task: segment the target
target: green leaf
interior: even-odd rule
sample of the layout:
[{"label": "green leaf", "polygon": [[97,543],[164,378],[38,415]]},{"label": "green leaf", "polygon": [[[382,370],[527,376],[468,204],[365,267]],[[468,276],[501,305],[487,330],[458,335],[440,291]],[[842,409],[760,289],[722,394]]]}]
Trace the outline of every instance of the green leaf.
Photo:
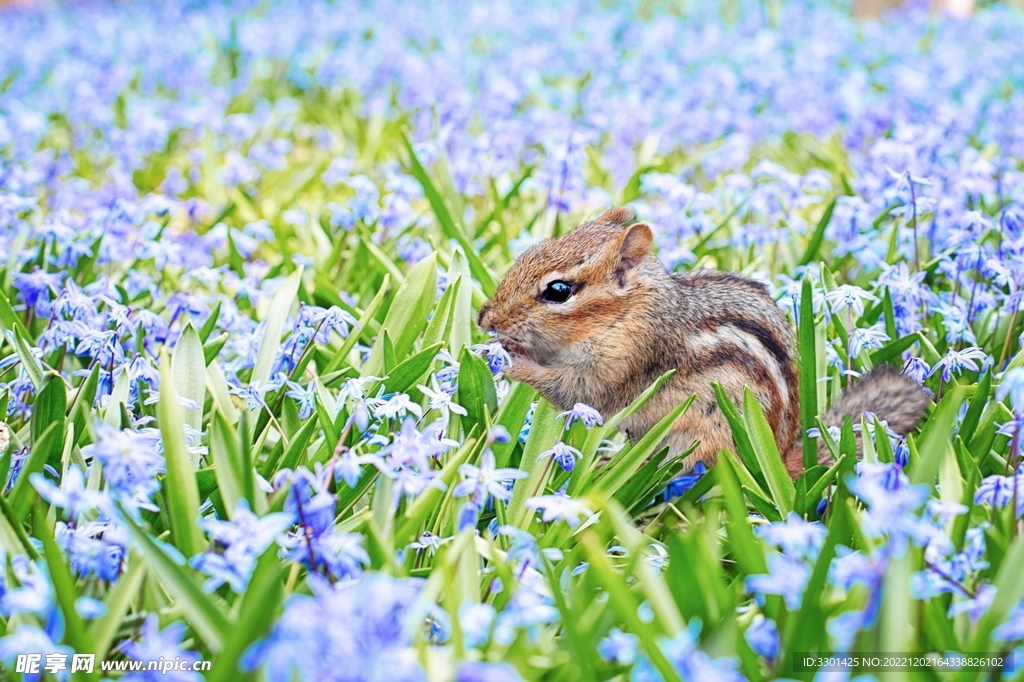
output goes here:
[{"label": "green leaf", "polygon": [[763,480],[764,476],[745,424],[741,415],[732,401],[726,394],[723,387],[716,382],[712,384],[715,391],[718,405],[730,426],[737,452],[743,465],[755,479]]},{"label": "green leaf", "polygon": [[[191,323],[187,323],[182,331],[174,348],[171,363],[176,388],[179,396],[198,405],[198,409],[185,409],[185,421],[194,431],[202,431],[203,423],[203,413],[206,389],[205,383],[206,363],[201,339]],[[194,469],[199,467],[199,456],[195,454],[192,458]]]},{"label": "green leaf", "polygon": [[101,660],[107,657],[118,630],[121,625],[131,603],[136,596],[147,573],[147,565],[140,555],[134,552],[128,558],[127,569],[109,589],[103,601],[106,607],[104,615],[92,621],[87,631],[88,650],[96,655]]},{"label": "green leaf", "polygon": [[471,344],[472,322],[472,281],[470,273],[470,269],[465,256],[461,249],[456,248],[453,252],[449,272],[449,278],[454,278],[464,285],[460,287],[455,297],[448,347],[453,354],[461,354],[462,348],[467,347]]},{"label": "green leaf", "polygon": [[749,575],[767,573],[766,560],[762,549],[756,540],[748,520],[749,515],[736,474],[742,466],[731,457],[719,455],[713,474],[722,489],[722,494],[730,521],[726,526],[726,532],[729,538],[729,544],[741,574]]},{"label": "green leaf", "polygon": [[[24,338],[30,338],[30,333],[24,324],[13,309],[8,298],[4,292],[0,289],[0,324],[5,332],[9,331],[16,334],[20,334]],[[11,263],[16,262],[12,260]]]},{"label": "green leaf", "polygon": [[230,398],[228,384],[222,370],[216,360],[207,364],[205,376],[206,386],[210,394],[214,408],[222,413],[232,425],[238,421],[238,412]]},{"label": "green leaf", "polygon": [[34,387],[37,391],[41,390],[45,382],[44,371],[39,359],[32,353],[32,347],[26,342],[27,334],[23,335],[19,329],[15,329],[12,335],[7,336],[14,347],[29,378]]},{"label": "green leaf", "polygon": [[[42,472],[47,461],[47,457],[54,447],[60,448],[62,444],[59,439],[61,431],[61,424],[53,423],[46,427],[42,434],[34,440],[28,456],[22,465],[16,481],[9,495],[10,506],[18,522],[22,522],[26,519],[34,499],[38,494],[30,481],[32,474]],[[11,457],[9,451],[6,457]]]},{"label": "green leaf", "polygon": [[837,461],[814,483],[808,491],[805,498],[807,505],[805,509],[797,509],[798,513],[805,514],[813,510],[820,500],[825,489],[835,478],[846,462],[846,455],[841,455]]},{"label": "green leaf", "polygon": [[497,397],[493,376],[486,361],[464,346],[459,359],[459,377],[456,403],[467,409],[467,417],[471,423],[479,424],[482,428],[486,428],[489,416],[497,410]]},{"label": "green leaf", "polygon": [[63,380],[58,374],[48,373],[45,377],[45,384],[37,396],[33,408],[33,412],[31,420],[33,439],[38,439],[46,429],[53,425],[58,426],[53,440],[49,444],[49,449],[44,462],[59,472],[61,469],[61,459],[66,426],[67,396],[66,387]]},{"label": "green leaf", "polygon": [[389,371],[385,380],[377,384],[368,391],[368,395],[375,395],[380,385],[384,386],[387,393],[408,393],[429,370],[442,346],[442,343],[434,343],[408,358]]},{"label": "green leaf", "polygon": [[227,342],[229,338],[228,332],[223,332],[218,336],[206,343],[202,347],[204,364],[209,365],[216,359]]},{"label": "green leaf", "polygon": [[319,424],[319,413],[314,413],[291,439],[278,467],[277,462],[268,458],[261,472],[262,477],[269,480],[278,469],[293,469],[299,464],[301,456],[307,447],[312,436]]},{"label": "green leaf", "polygon": [[942,458],[945,457],[952,442],[954,428],[958,412],[967,395],[967,387],[955,386],[947,393],[936,407],[922,430],[920,437],[916,439],[920,460],[915,463],[909,474],[912,483],[921,483],[934,484]]},{"label": "green leaf", "polygon": [[[75,606],[78,595],[69,565],[62,554],[54,538],[53,531],[48,525],[44,506],[39,502],[33,515],[33,535],[42,542],[47,567],[57,603],[63,615],[65,628],[64,641],[77,651],[92,651],[86,632],[84,623]],[[88,675],[87,679],[99,679],[98,671],[94,674]]]},{"label": "green leaf", "polygon": [[876,366],[889,362],[898,357],[920,339],[920,332],[915,332],[907,336],[898,338],[871,352],[869,356],[872,364]]},{"label": "green leaf", "polygon": [[461,246],[469,261],[471,271],[476,280],[480,283],[486,295],[491,295],[496,288],[497,283],[494,277],[476,254],[473,245],[469,240],[462,229],[457,226],[442,197],[427,174],[417,157],[414,149],[407,137],[403,135],[403,141],[410,160],[411,173],[421,185],[442,230],[447,238],[456,240]]},{"label": "green leaf", "polygon": [[116,428],[120,425],[120,417],[122,408],[126,405],[129,397],[130,386],[127,372],[121,372],[116,379],[109,399],[106,405],[103,409],[103,423]]},{"label": "green leaf", "polygon": [[204,549],[206,544],[197,522],[200,501],[193,462],[186,445],[182,409],[178,403],[174,377],[166,348],[160,356],[160,368],[161,380],[157,415],[163,443],[166,471],[162,485],[165,495],[167,512],[174,544],[186,557],[191,557]]},{"label": "green leaf", "polygon": [[[390,334],[396,358],[405,358],[413,347],[415,340],[424,329],[435,299],[437,280],[436,253],[432,253],[413,267],[395,295],[382,326]],[[363,376],[378,374],[384,366],[383,334],[380,334],[363,371]]]},{"label": "green leaf", "polygon": [[265,386],[270,377],[273,363],[281,346],[281,338],[284,333],[287,318],[296,299],[301,282],[303,269],[300,265],[286,280],[277,291],[271,300],[261,343],[251,377],[250,384],[257,386]]},{"label": "green leaf", "polygon": [[[85,442],[87,422],[91,422],[94,418],[92,409],[98,389],[100,365],[96,363],[76,392],[74,400],[70,408],[69,413],[73,421],[74,432],[78,437],[78,444],[83,446]],[[0,415],[6,415],[6,406],[0,405]]]},{"label": "green leaf", "polygon": [[593,470],[597,460],[597,449],[603,440],[609,437],[623,420],[639,411],[678,370],[673,369],[668,371],[657,379],[646,389],[628,406],[610,418],[605,420],[602,426],[591,428],[582,450],[584,459],[577,466],[569,482],[568,493],[571,496],[587,486],[593,474]]},{"label": "green leaf", "polygon": [[895,318],[894,307],[889,287],[885,285],[883,297],[883,309],[885,329],[887,336],[891,339],[897,339],[898,335],[898,331],[895,322]]},{"label": "green leaf", "polygon": [[[817,446],[815,440],[807,435],[808,430],[815,426],[815,419],[818,413],[815,338],[812,282],[806,274],[802,284],[800,304],[800,318],[798,332],[798,341],[800,358],[799,369],[800,410],[802,431],[803,461],[805,469],[815,466],[817,462]],[[830,206],[834,206],[834,201]]]},{"label": "green leaf", "polygon": [[230,519],[238,500],[248,497],[243,486],[241,466],[242,457],[240,444],[235,431],[219,411],[213,410],[210,422],[210,452],[218,486],[226,513]]},{"label": "green leaf", "polygon": [[451,332],[456,296],[461,289],[463,282],[460,277],[448,283],[441,297],[436,304],[423,336],[423,346],[429,346],[439,342],[444,343],[449,337]]},{"label": "green leaf", "polygon": [[218,300],[198,333],[200,342],[205,345],[216,326],[219,318],[222,302]]},{"label": "green leaf", "polygon": [[[384,300],[390,283],[390,275],[385,274],[378,290],[371,302],[364,310],[358,321],[358,330],[365,330],[378,311]],[[360,337],[360,333],[353,329],[342,345],[322,372],[323,377],[341,368]]]},{"label": "green leaf", "polygon": [[540,455],[552,448],[562,434],[562,423],[556,419],[557,409],[542,397],[538,402],[533,418],[521,461],[520,468],[528,473],[528,477],[516,480],[513,489],[513,495],[507,507],[509,524],[525,529],[533,518],[526,506],[527,498],[542,495],[550,472],[550,457],[540,461],[536,460]]},{"label": "green leaf", "polygon": [[795,497],[795,488],[782,460],[773,434],[759,403],[749,387],[744,388],[744,411],[743,418],[754,451],[776,506],[784,519],[793,508]]},{"label": "green leaf", "polygon": [[224,614],[226,610],[224,605],[205,593],[198,584],[195,572],[182,567],[163,549],[133,520],[126,514],[122,514],[122,519],[134,541],[143,552],[143,558],[150,571],[159,579],[160,583],[181,610],[186,620],[199,634],[210,649],[215,652],[219,652],[232,626]]},{"label": "green leaf", "polygon": [[497,468],[507,467],[513,452],[519,444],[518,439],[530,407],[536,396],[536,391],[527,384],[518,381],[509,391],[502,403],[495,418],[494,423],[502,426],[508,431],[510,438],[508,443],[492,443],[491,448],[495,456]]},{"label": "green leaf", "polygon": [[799,265],[806,265],[815,259],[823,241],[826,229],[830,221],[834,211],[836,203],[836,199],[832,198],[818,222],[805,251],[798,264]]},{"label": "green leaf", "polygon": [[979,384],[969,403],[968,409],[959,430],[960,437],[966,442],[970,442],[973,437],[980,422],[985,406],[989,399],[993,372],[991,367],[980,376]]},{"label": "green leaf", "polygon": [[226,635],[223,648],[205,678],[207,682],[216,682],[240,679],[243,675],[238,666],[239,660],[249,646],[269,631],[277,616],[283,610],[284,590],[282,578],[286,566],[278,559],[278,546],[274,542],[260,556],[246,590],[242,596],[237,618]]},{"label": "green leaf", "polygon": [[616,456],[606,473],[599,477],[594,486],[594,491],[610,498],[637,472],[646,460],[663,446],[663,442],[676,421],[690,406],[696,398],[695,393],[685,401],[670,411],[628,450]]}]

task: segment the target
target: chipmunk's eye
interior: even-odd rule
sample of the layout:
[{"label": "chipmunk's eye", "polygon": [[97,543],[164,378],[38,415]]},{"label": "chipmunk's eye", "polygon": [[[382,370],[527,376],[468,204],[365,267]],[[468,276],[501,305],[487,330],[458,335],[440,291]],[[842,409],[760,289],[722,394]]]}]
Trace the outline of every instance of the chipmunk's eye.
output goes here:
[{"label": "chipmunk's eye", "polygon": [[550,283],[541,294],[541,298],[545,301],[557,303],[565,302],[572,294],[572,287],[565,281],[557,280]]}]

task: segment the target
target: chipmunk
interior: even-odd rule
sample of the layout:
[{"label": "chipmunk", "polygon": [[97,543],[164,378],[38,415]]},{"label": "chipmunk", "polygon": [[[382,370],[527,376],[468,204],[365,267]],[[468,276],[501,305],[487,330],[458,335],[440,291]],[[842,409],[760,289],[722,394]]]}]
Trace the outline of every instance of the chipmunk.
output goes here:
[{"label": "chipmunk", "polygon": [[[494,296],[479,310],[478,323],[484,331],[495,332],[511,359],[506,376],[530,384],[559,409],[569,409],[576,403],[586,403],[607,416],[621,411],[668,369],[678,370],[642,408],[619,425],[632,441],[642,436],[676,406],[696,392],[696,400],[673,425],[664,443],[675,457],[700,441],[682,467],[687,472],[699,461],[711,465],[720,449],[734,451],[731,429],[717,402],[712,383],[721,384],[727,396],[742,408],[744,386],[749,386],[763,409],[790,474],[796,478],[803,470],[795,336],[790,324],[764,284],[737,274],[704,269],[673,276],[651,252],[653,230],[628,207],[617,207],[557,238],[535,245],[522,254],[497,287]],[[901,435],[915,428],[930,400],[914,380],[881,366],[860,379],[822,418],[828,426],[841,425],[847,414],[857,423],[863,411],[871,411]],[[829,453],[821,446],[819,459],[826,462]]]}]

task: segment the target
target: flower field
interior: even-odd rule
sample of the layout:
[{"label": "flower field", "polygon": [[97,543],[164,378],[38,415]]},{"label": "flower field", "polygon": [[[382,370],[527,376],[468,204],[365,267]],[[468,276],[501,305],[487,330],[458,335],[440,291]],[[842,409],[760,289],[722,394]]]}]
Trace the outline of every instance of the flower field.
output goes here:
[{"label": "flower field", "polygon": [[[231,2],[46,4],[0,7],[0,486],[0,679],[401,681],[866,679],[896,672],[824,669],[817,657],[962,653],[1003,659],[987,669],[904,668],[899,679],[1024,679],[1024,467],[1020,462],[1024,398],[1024,11],[996,3],[956,20],[910,6],[879,22],[856,23],[847,6],[824,2],[627,3],[386,0],[358,3]],[[757,402],[721,403],[732,427],[737,455],[689,473],[656,453],[675,413],[634,443],[615,427],[660,388],[656,383],[621,414],[601,414],[582,404],[564,412],[503,375],[510,357],[474,321],[517,255],[532,244],[624,203],[653,226],[657,256],[672,271],[718,267],[765,281],[797,330],[805,474],[791,481]],[[927,387],[933,402],[917,433],[896,434],[873,413],[830,430],[818,418],[862,373],[888,363]],[[103,663],[177,661],[168,674]],[[94,654],[96,667],[72,671],[72,654]],[[817,464],[819,438],[834,458]]]}]

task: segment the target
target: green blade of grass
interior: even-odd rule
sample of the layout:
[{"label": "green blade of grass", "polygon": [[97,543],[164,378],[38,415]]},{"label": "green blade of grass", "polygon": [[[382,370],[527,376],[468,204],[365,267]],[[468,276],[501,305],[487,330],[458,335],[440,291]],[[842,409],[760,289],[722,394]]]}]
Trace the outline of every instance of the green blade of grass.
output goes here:
[{"label": "green blade of grass", "polygon": [[752,447],[766,479],[769,490],[781,516],[785,518],[793,508],[795,497],[795,488],[782,460],[772,431],[758,401],[749,387],[745,387],[744,396],[744,412],[743,417],[751,442]]},{"label": "green blade of grass", "polygon": [[127,514],[123,513],[122,519],[136,545],[141,549],[148,568],[159,579],[160,583],[182,611],[191,627],[195,628],[206,644],[214,653],[219,652],[231,628],[231,624],[225,616],[226,607],[202,591],[194,572],[181,566],[163,549]]},{"label": "green blade of grass", "polygon": [[197,523],[200,501],[194,465],[186,446],[182,408],[178,403],[176,389],[168,355],[165,349],[161,354],[160,363],[161,383],[157,411],[165,458],[166,473],[163,479],[163,489],[174,544],[187,558],[199,552],[205,547],[205,541]]},{"label": "green blade of grass", "polygon": [[807,435],[808,430],[814,427],[818,411],[817,396],[817,382],[813,298],[812,284],[809,277],[805,276],[802,284],[800,304],[800,318],[798,328],[798,342],[800,358],[799,370],[800,411],[801,419],[804,469],[817,465],[817,448],[814,439]]}]

